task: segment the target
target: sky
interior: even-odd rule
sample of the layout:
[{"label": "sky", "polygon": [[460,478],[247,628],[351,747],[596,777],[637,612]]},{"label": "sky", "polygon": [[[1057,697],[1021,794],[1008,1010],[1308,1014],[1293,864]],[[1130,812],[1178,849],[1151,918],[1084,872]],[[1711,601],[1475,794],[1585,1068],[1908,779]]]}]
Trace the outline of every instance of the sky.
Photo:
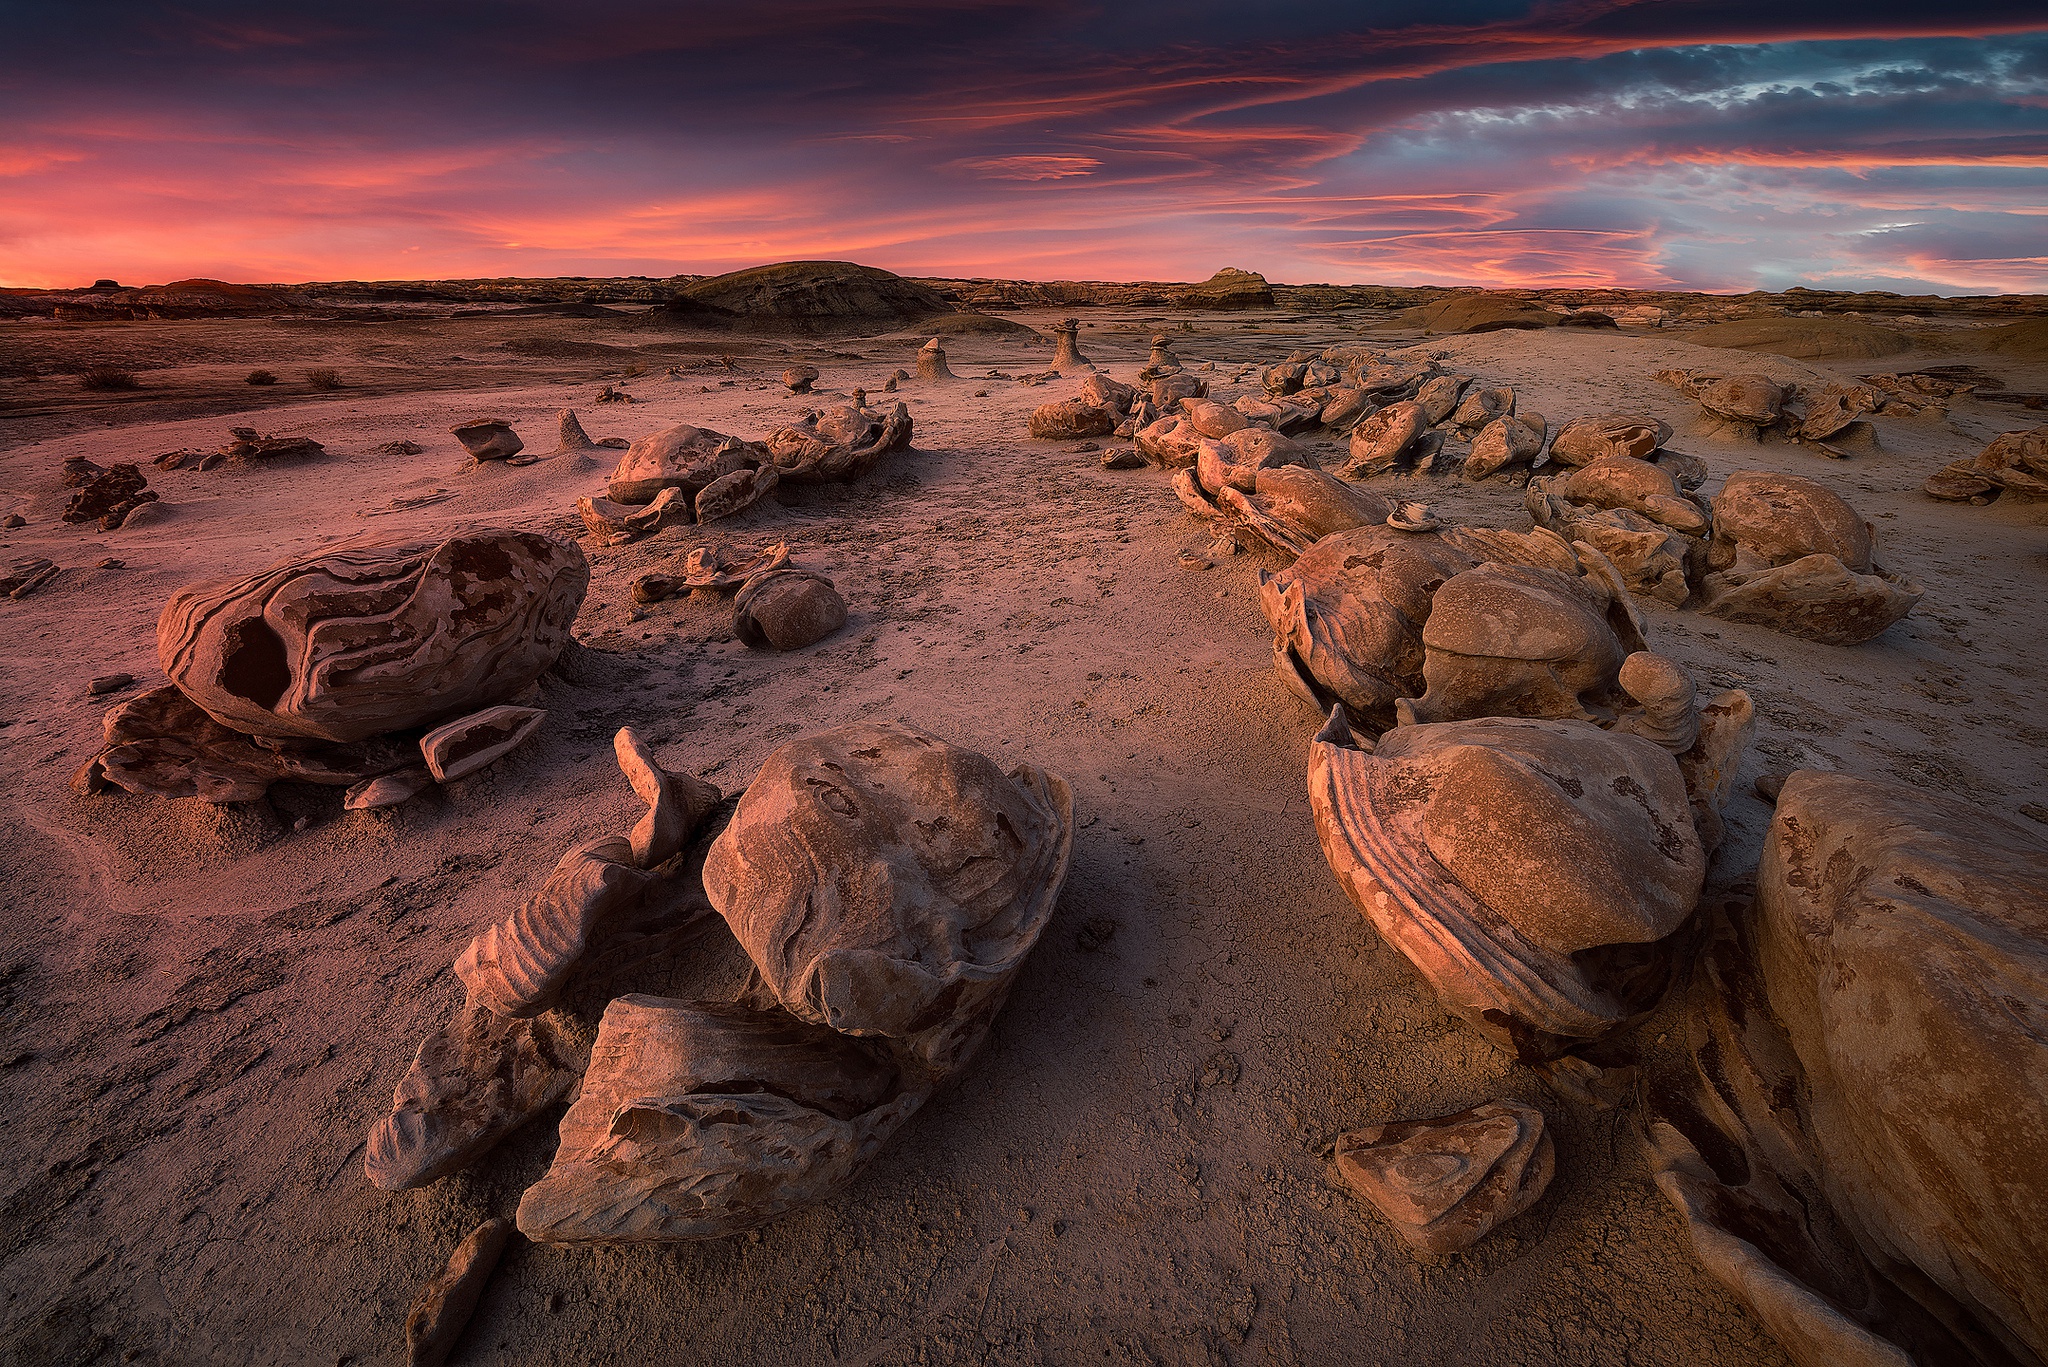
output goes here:
[{"label": "sky", "polygon": [[2048,292],[2048,5],[1971,0],[1818,4],[1794,0],[1441,0],[1007,4],[804,0],[223,4],[0,0],[0,285],[42,287],[209,277],[240,282],[709,273],[787,259],[849,259],[907,274],[1039,279],[1192,280],[1231,265],[1287,282],[1744,290],[1806,287],[1943,293]]}]

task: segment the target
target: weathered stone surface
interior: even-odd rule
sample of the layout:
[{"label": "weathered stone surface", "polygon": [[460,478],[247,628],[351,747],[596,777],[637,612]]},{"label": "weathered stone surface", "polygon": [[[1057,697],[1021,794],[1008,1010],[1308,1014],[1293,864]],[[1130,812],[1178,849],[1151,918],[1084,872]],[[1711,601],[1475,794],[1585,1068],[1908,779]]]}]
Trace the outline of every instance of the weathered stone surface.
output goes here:
[{"label": "weathered stone surface", "polygon": [[1254,468],[1248,490],[1226,482],[1214,495],[1219,512],[1234,530],[1247,532],[1283,554],[1301,556],[1329,534],[1384,523],[1392,510],[1386,498],[1370,490],[1363,489],[1305,465],[1289,464]]},{"label": "weathered stone surface", "polygon": [[932,337],[920,349],[915,358],[915,370],[918,378],[927,381],[949,381],[958,378],[950,371],[946,354],[937,337]]},{"label": "weathered stone surface", "polygon": [[1469,376],[1453,375],[1437,375],[1427,380],[1414,395],[1414,399],[1423,410],[1432,425],[1446,420],[1457,408],[1461,397],[1470,380]]},{"label": "weathered stone surface", "polygon": [[158,621],[158,654],[169,680],[223,725],[249,735],[353,741],[463,715],[516,693],[537,679],[559,656],[588,584],[589,566],[578,547],[536,533],[480,529],[434,544],[367,544],[327,549],[242,578],[192,585],[173,595]]},{"label": "weathered stone surface", "polygon": [[1186,416],[1170,415],[1156,419],[1133,434],[1137,449],[1155,465],[1165,469],[1187,469],[1195,464],[1202,441],[1207,440]]},{"label": "weathered stone surface", "polygon": [[260,799],[273,783],[289,780],[332,786],[354,785],[404,768],[418,760],[411,747],[377,739],[346,745],[296,739],[259,741],[217,723],[174,686],[153,689],[109,710],[104,719],[102,749],[93,763],[98,780],[134,794],[167,797],[195,796],[217,803]]},{"label": "weathered stone surface", "polygon": [[1732,473],[1713,502],[1713,539],[1708,552],[1709,573],[1702,583],[1703,611],[1727,620],[1750,622],[1823,643],[1852,644],[1870,639],[1907,614],[1923,595],[1917,585],[1887,574],[1873,563],[1873,530],[1839,496],[1813,480],[1754,471]]},{"label": "weathered stone surface", "polygon": [[1161,413],[1171,413],[1183,399],[1207,397],[1208,384],[1197,376],[1182,371],[1161,376],[1150,381],[1148,387],[1152,403]]},{"label": "weathered stone surface", "polygon": [[350,810],[372,810],[399,805],[431,787],[434,781],[431,773],[424,764],[413,764],[401,769],[361,781],[350,787],[344,796],[344,808]]},{"label": "weathered stone surface", "polygon": [[1951,463],[1926,481],[1924,490],[1935,498],[1953,501],[1968,501],[2009,491],[2026,500],[2048,499],[2048,424],[2033,429],[2005,433],[1994,439],[1978,455]]},{"label": "weathered stone surface", "polygon": [[495,1217],[477,1226],[453,1251],[446,1265],[423,1289],[410,1308],[406,1323],[407,1367],[441,1367],[447,1361],[473,1313],[514,1229],[511,1221]]},{"label": "weathered stone surface", "polygon": [[735,630],[741,640],[751,647],[790,650],[809,645],[839,629],[846,622],[846,604],[829,580],[810,571],[790,566],[756,573],[743,584],[735,600]]},{"label": "weathered stone surface", "polygon": [[1539,1110],[1514,1100],[1496,1100],[1454,1115],[1380,1125],[1339,1136],[1333,1163],[1351,1189],[1378,1209],[1413,1249],[1440,1257],[1470,1247],[1499,1224],[1529,1208],[1541,1197],[1555,1171],[1554,1147]]},{"label": "weathered stone surface", "polygon": [[461,1169],[539,1113],[560,1100],[577,1082],[589,1057],[589,1028],[566,1011],[553,1010],[531,1019],[501,1017],[483,1003],[468,1000],[445,1027],[428,1036],[394,1092],[393,1110],[370,1131],[364,1162],[367,1179],[384,1190],[400,1190],[424,1185]]},{"label": "weathered stone surface", "polygon": [[912,420],[906,405],[898,402],[885,415],[856,404],[841,405],[818,413],[805,412],[796,423],[779,429],[767,438],[767,448],[781,479],[794,483],[846,482],[864,476],[876,466],[884,454],[908,447],[912,437]]},{"label": "weathered stone surface", "polygon": [[1710,531],[1707,512],[1682,493],[1670,470],[1629,456],[1607,456],[1584,465],[1565,478],[1560,491],[1574,504],[1604,509],[1629,509],[1688,536],[1703,537]]},{"label": "weathered stone surface", "polygon": [[136,464],[125,463],[114,465],[83,484],[68,501],[61,517],[66,524],[78,524],[99,520],[113,514],[116,509],[132,508],[137,500],[155,499],[156,495],[147,489],[147,481]]},{"label": "weathered stone surface", "polygon": [[660,602],[677,594],[697,590],[724,592],[736,590],[754,575],[781,568],[790,562],[787,542],[778,542],[744,559],[715,546],[697,547],[686,558],[681,575],[646,574],[635,578],[631,591],[635,602],[644,605]]},{"label": "weathered stone surface", "polygon": [[471,1000],[506,1018],[533,1017],[553,1006],[602,922],[635,904],[645,892],[649,881],[626,838],[610,836],[586,842],[564,854],[541,888],[504,921],[491,925],[469,942],[455,962],[455,971],[468,990]]},{"label": "weathered stone surface", "polygon": [[622,545],[654,532],[664,525],[689,522],[690,518],[690,503],[679,488],[669,487],[661,490],[652,501],[641,507],[615,502],[607,498],[579,497],[576,504],[586,528],[606,546]]},{"label": "weathered stone surface", "polygon": [[1323,851],[1347,893],[1385,939],[1411,960],[1450,1009],[1526,1061],[1545,1058],[1610,1031],[1653,1004],[1669,971],[1669,938],[1692,914],[1706,867],[1677,761],[1652,742],[1577,721],[1493,717],[1395,728],[1382,736],[1374,754],[1352,749],[1340,708],[1310,748],[1309,790]]},{"label": "weathered stone surface", "polygon": [[1028,430],[1031,437],[1046,439],[1070,439],[1109,435],[1117,426],[1119,415],[1111,408],[1094,404],[1084,398],[1076,397],[1044,404],[1035,409],[1029,419]]},{"label": "weathered stone surface", "polygon": [[500,460],[515,456],[524,449],[524,444],[508,422],[494,418],[476,418],[449,428],[476,461]]},{"label": "weathered stone surface", "polygon": [[1542,450],[1545,434],[1540,422],[1530,422],[1527,415],[1508,415],[1493,420],[1480,429],[1472,444],[1464,466],[1465,478],[1474,481],[1485,479],[1507,467],[1532,462]]},{"label": "weathered stone surface", "polygon": [[1700,1260],[1758,1314],[1800,1367],[1946,1362],[2006,1364],[2048,1358],[2048,1285],[2039,1277],[2042,1221],[2048,1206],[2048,1046],[2038,1025],[2048,1008],[2048,846],[2022,823],[1924,790],[1801,770],[1785,779],[1757,878],[1756,902],[1709,946],[1687,996],[1687,1039],[1699,1073],[1657,1089],[1651,1160],[1658,1185],[1684,1217]]},{"label": "weathered stone surface", "polygon": [[701,524],[736,515],[772,494],[779,484],[781,476],[778,467],[762,466],[752,469],[733,471],[714,480],[697,493],[693,504],[697,522]]},{"label": "weathered stone surface", "polygon": [[1701,611],[1724,620],[1751,623],[1826,644],[1849,645],[1870,640],[1909,613],[1924,594],[1915,586],[1876,574],[1855,574],[1832,556],[1812,555],[1782,565],[1749,570],[1734,569],[1707,575]]},{"label": "weathered stone surface", "polygon": [[782,375],[782,382],[791,394],[804,394],[810,392],[814,383],[821,377],[817,367],[809,365],[799,365],[785,369]]},{"label": "weathered stone surface", "polygon": [[1350,441],[1348,462],[1335,473],[1345,478],[1360,479],[1392,470],[1406,457],[1414,453],[1430,425],[1423,409],[1413,401],[1401,401],[1381,409],[1362,421],[1354,428]]},{"label": "weathered stone surface", "polygon": [[977,1050],[1016,969],[1044,929],[1066,872],[1072,837],[1072,796],[1064,781],[1026,764],[1006,775],[991,760],[901,724],[857,723],[787,744],[771,754],[706,858],[705,890],[782,1004],[801,1020],[894,1040],[923,1067],[950,1071]]},{"label": "weathered stone surface", "polygon": [[436,782],[449,783],[480,770],[532,737],[547,717],[544,709],[500,704],[463,717],[428,731],[420,740],[419,749]]},{"label": "weathered stone surface", "polygon": [[1714,528],[1709,566],[1719,571],[1745,560],[1764,565],[1784,564],[1806,555],[1826,554],[1859,574],[1870,571],[1873,546],[1872,529],[1842,498],[1820,482],[1798,476],[1739,469],[1730,475],[1713,501]]},{"label": "weathered stone surface", "polygon": [[723,797],[718,788],[692,775],[668,772],[659,765],[647,743],[630,727],[622,727],[614,736],[615,755],[633,791],[649,808],[627,836],[634,866],[651,870],[679,853]]},{"label": "weathered stone surface", "polygon": [[770,462],[767,446],[684,424],[640,439],[628,447],[609,479],[609,497],[616,502],[635,505],[650,503],[665,488],[678,488],[686,501],[721,476]]},{"label": "weathered stone surface", "polygon": [[1094,372],[1081,385],[1080,396],[1085,402],[1123,414],[1128,412],[1139,397],[1139,391],[1131,385],[1124,384],[1100,372]]},{"label": "weathered stone surface", "polygon": [[1691,596],[1691,575],[1704,564],[1704,543],[1628,509],[1603,509],[1578,505],[1554,491],[1556,482],[1539,478],[1530,483],[1524,501],[1536,524],[1574,542],[1583,541],[1595,547],[1612,562],[1630,591],[1675,607],[1683,606]]},{"label": "weathered stone surface", "polygon": [[1477,430],[1502,417],[1515,413],[1516,395],[1512,388],[1501,386],[1480,386],[1468,390],[1451,414],[1450,421],[1453,425],[1470,430]]},{"label": "weathered stone surface", "polygon": [[1563,464],[1579,467],[1612,456],[1647,458],[1673,435],[1669,425],[1651,417],[1629,414],[1607,414],[1575,418],[1563,426],[1551,443],[1551,458]]}]

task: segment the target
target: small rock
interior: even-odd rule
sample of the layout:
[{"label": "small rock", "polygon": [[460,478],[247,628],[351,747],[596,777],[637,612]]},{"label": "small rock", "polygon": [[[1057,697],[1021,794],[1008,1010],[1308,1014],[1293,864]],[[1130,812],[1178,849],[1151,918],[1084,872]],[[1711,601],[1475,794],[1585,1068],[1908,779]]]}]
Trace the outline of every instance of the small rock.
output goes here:
[{"label": "small rock", "polygon": [[1339,1136],[1334,1154],[1337,1171],[1356,1194],[1373,1204],[1415,1250],[1441,1256],[1470,1247],[1498,1224],[1529,1208],[1542,1194],[1555,1171],[1555,1152],[1541,1112],[1521,1102],[1497,1100],[1455,1115],[1377,1126]]},{"label": "small rock", "polygon": [[17,529],[26,525],[25,519],[19,513],[9,513],[0,518],[0,528]]},{"label": "small rock", "polygon": [[1177,561],[1181,569],[1193,571],[1203,571],[1215,568],[1216,562],[1203,554],[1190,550],[1180,552]]},{"label": "small rock", "polygon": [[397,805],[425,790],[433,781],[432,775],[424,765],[416,765],[365,780],[350,787],[344,797],[344,808],[351,810],[368,810]]},{"label": "small rock", "polygon": [[1118,922],[1107,916],[1096,916],[1088,919],[1076,934],[1076,948],[1083,952],[1098,952],[1108,944],[1118,928]]},{"label": "small rock", "polygon": [[127,673],[115,673],[110,675],[95,677],[89,682],[87,690],[89,695],[102,695],[125,689],[134,683],[134,676]]},{"label": "small rock", "polygon": [[125,567],[125,561],[118,558],[107,558],[95,563],[95,568],[104,569],[119,569]]},{"label": "small rock", "polygon": [[419,742],[427,767],[436,781],[446,784],[481,769],[531,737],[547,716],[544,709],[502,705],[482,710],[429,731]]},{"label": "small rock", "polygon": [[1147,463],[1142,455],[1134,448],[1125,447],[1105,451],[1101,459],[1102,468],[1114,470],[1124,470],[1144,468]]},{"label": "small rock", "polygon": [[1102,449],[1099,443],[1091,441],[1081,441],[1062,448],[1063,452],[1076,454],[1097,452]]},{"label": "small rock", "polygon": [[442,1367],[470,1319],[511,1235],[512,1222],[498,1217],[481,1224],[457,1246],[443,1269],[426,1285],[412,1306],[406,1321],[406,1342],[409,1367]]},{"label": "small rock", "polygon": [[1206,1061],[1200,1082],[1203,1087],[1234,1086],[1241,1077],[1241,1065],[1238,1057],[1227,1051],[1218,1051]]}]

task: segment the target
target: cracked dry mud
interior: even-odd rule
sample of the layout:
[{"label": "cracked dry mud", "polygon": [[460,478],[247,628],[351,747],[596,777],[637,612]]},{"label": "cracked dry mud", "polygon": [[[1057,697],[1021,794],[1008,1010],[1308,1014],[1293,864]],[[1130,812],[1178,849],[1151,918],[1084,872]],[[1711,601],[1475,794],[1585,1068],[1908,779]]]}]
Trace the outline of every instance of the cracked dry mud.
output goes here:
[{"label": "cracked dry mud", "polygon": [[[19,1362],[269,1363],[391,1360],[415,1295],[481,1220],[506,1212],[549,1165],[561,1103],[460,1175],[394,1195],[363,1180],[362,1143],[422,1039],[461,1005],[458,951],[537,888],[564,851],[638,818],[609,737],[631,724],[663,763],[737,793],[782,741],[851,720],[901,718],[1008,765],[1025,758],[1074,780],[1077,834],[1065,894],[974,1069],[922,1111],[843,1193],[749,1234],[697,1245],[589,1250],[512,1243],[451,1361],[537,1363],[1430,1362],[1782,1364],[1782,1350],[1695,1260],[1620,1111],[1570,1104],[1447,1012],[1423,979],[1351,907],[1320,853],[1301,775],[1318,717],[1274,671],[1256,576],[1285,562],[1252,548],[1194,576],[1176,558],[1211,541],[1156,470],[1115,472],[1022,433],[1054,389],[981,378],[1042,370],[1051,341],[947,337],[952,384],[902,383],[916,439],[854,485],[790,488],[728,520],[587,551],[593,584],[574,628],[585,649],[540,685],[551,721],[532,742],[483,772],[388,812],[344,812],[341,791],[280,784],[268,805],[75,798],[64,779],[95,747],[105,706],[87,680],[122,670],[155,687],[155,614],[175,587],[364,530],[427,538],[476,521],[584,536],[574,499],[602,493],[615,452],[472,470],[448,426],[478,412],[506,418],[537,448],[568,404],[600,431],[638,438],[685,421],[759,441],[809,406],[911,367],[923,334],[817,344],[719,340],[738,365],[660,375],[683,352],[653,353],[630,406],[591,410],[598,370],[486,350],[495,340],[581,335],[574,320],[407,322],[358,341],[251,320],[206,325],[225,399],[123,407],[116,427],[81,409],[0,420],[0,502],[29,518],[0,548],[65,567],[6,613],[0,854],[0,1048],[14,1161],[0,1181],[0,1340]],[[1879,526],[1885,557],[1927,590],[1915,613],[1865,646],[1832,647],[1638,600],[1658,645],[1711,694],[1740,686],[1757,702],[1759,732],[1708,881],[1754,867],[1771,813],[1750,791],[1756,775],[1800,766],[1901,781],[2009,811],[2046,804],[2041,531],[2027,503],[1957,508],[1920,493],[1926,476],[2014,425],[2011,413],[1959,399],[1946,420],[1876,418],[1882,449],[1841,462],[1727,433],[1653,373],[1729,363],[1672,335],[1556,332],[1430,339],[1429,349],[1561,424],[1580,414],[1647,413],[1721,477],[1740,467],[1821,478]],[[1533,1207],[1455,1260],[1427,1267],[1329,1174],[1330,1146],[1361,1126],[1458,1112],[1499,1096],[1539,1106],[1557,1149],[1557,1176]],[[779,540],[846,598],[846,626],[792,654],[752,652],[734,636],[731,599],[702,593],[635,607],[630,584],[710,545],[740,561]],[[58,523],[64,457],[110,464],[215,444],[232,421],[321,441],[328,454],[299,465],[153,473],[169,516],[108,534]],[[1261,390],[1239,366],[1361,336],[1362,312],[1320,316],[1192,314],[1172,346],[1226,400]],[[288,344],[320,363],[414,367],[394,386],[227,413],[248,348],[273,361]],[[1370,487],[1432,504],[1450,524],[1527,527],[1519,487],[1396,475]],[[1127,382],[1145,362],[1158,314],[1101,307],[1078,337],[1092,362]],[[730,997],[747,967],[733,947],[695,940],[673,951],[674,996]],[[1858,369],[1744,354],[1739,368],[1780,378],[1851,378]],[[174,359],[191,326],[136,323],[112,335]],[[1678,1056],[1670,1001],[1639,1035],[1651,1061]],[[781,371],[816,364],[815,395],[789,395]],[[2015,387],[2042,389],[2043,367],[1997,363]],[[1336,441],[1309,439],[1327,469],[1346,458]],[[1012,315],[1049,333],[1061,309]]]}]

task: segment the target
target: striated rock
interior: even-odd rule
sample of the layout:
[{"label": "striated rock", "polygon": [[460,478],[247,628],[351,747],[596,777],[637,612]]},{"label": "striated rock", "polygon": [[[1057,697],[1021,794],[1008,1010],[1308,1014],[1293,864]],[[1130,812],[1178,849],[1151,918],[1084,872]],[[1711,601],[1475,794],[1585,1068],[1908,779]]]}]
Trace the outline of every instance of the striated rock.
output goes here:
[{"label": "striated rock", "polygon": [[829,580],[810,571],[788,566],[755,573],[744,582],[735,600],[735,632],[749,647],[790,650],[809,645],[839,629],[847,619],[846,604]]},{"label": "striated rock", "polygon": [[456,960],[455,971],[468,990],[470,999],[504,1018],[534,1017],[554,1005],[568,977],[579,964],[600,924],[636,904],[650,884],[628,840],[614,835],[586,842],[564,855],[538,892],[524,901],[515,913],[473,938]]},{"label": "striated rock", "polygon": [[1672,936],[1691,916],[1706,868],[1678,763],[1656,744],[1577,721],[1496,717],[1398,727],[1382,736],[1374,753],[1353,749],[1340,707],[1310,748],[1309,786],[1321,847],[1347,893],[1385,939],[1411,960],[1448,1008],[1525,1061],[1543,1060],[1608,1033],[1653,1006],[1669,973]]},{"label": "striated rock", "polygon": [[666,488],[678,488],[685,502],[693,501],[699,491],[724,475],[770,463],[767,446],[684,424],[640,439],[628,447],[609,479],[608,496],[618,503],[638,505],[650,503]]},{"label": "striated rock", "polygon": [[478,771],[531,738],[546,718],[545,709],[500,704],[430,730],[420,738],[419,747],[430,772],[437,782],[449,783]]},{"label": "striated rock", "polygon": [[796,423],[779,429],[767,438],[767,449],[781,479],[793,483],[847,482],[864,476],[878,464],[883,455],[908,447],[912,436],[912,419],[905,404],[898,402],[884,415],[855,404],[843,405],[819,413],[805,412]]},{"label": "striated rock", "polygon": [[250,735],[351,741],[461,715],[519,692],[551,666],[569,639],[569,626],[588,586],[589,566],[577,547],[531,532],[476,530],[433,544],[362,544],[328,549],[242,578],[191,585],[172,596],[158,623],[158,656],[171,682],[223,725]]},{"label": "striated rock", "polygon": [[2048,846],[2022,823],[1924,790],[1802,770],[1785,778],[1758,874],[1754,907],[1738,911],[1701,957],[1687,997],[1686,1038],[1698,1072],[1652,1089],[1651,1162],[1658,1186],[1683,1217],[1699,1260],[1755,1312],[1800,1367],[1863,1363],[2014,1363],[2048,1358],[2048,1288],[2039,1276],[2040,1214],[2048,1200],[2048,1047],[2037,1024],[2048,1007]]},{"label": "striated rock", "polygon": [[1586,542],[1601,552],[1615,567],[1630,592],[1655,599],[1671,607],[1682,607],[1691,596],[1695,567],[1704,565],[1704,543],[1628,509],[1602,509],[1579,505],[1555,492],[1555,480],[1532,479],[1524,501],[1536,525],[1554,532],[1569,542]]},{"label": "striated rock", "polygon": [[1609,414],[1575,418],[1560,429],[1552,443],[1551,458],[1568,466],[1583,466],[1610,457],[1648,458],[1673,435],[1669,425],[1651,417],[1629,414]]},{"label": "striated rock", "polygon": [[379,739],[344,745],[305,740],[255,739],[221,725],[172,685],[150,690],[106,712],[101,751],[91,763],[101,783],[139,795],[200,798],[217,803],[260,799],[273,783],[289,780],[331,786],[357,785],[416,763],[418,753],[409,746]]},{"label": "striated rock", "polygon": [[702,524],[733,516],[756,504],[769,495],[779,486],[781,475],[777,466],[763,466],[752,469],[733,471],[714,480],[696,494],[694,509],[697,523]]},{"label": "striated rock", "polygon": [[627,837],[633,865],[641,869],[652,869],[679,854],[723,796],[715,786],[688,774],[671,773],[661,768],[644,740],[629,727],[622,727],[614,736],[614,750],[621,769],[635,793],[649,808]]},{"label": "striated rock", "polygon": [[1111,408],[1094,404],[1084,398],[1076,397],[1039,406],[1031,414],[1028,427],[1029,435],[1035,438],[1063,440],[1110,435],[1118,425],[1118,414]]},{"label": "striated rock", "polygon": [[1095,406],[1109,409],[1119,415],[1129,413],[1138,399],[1139,391],[1133,386],[1121,383],[1102,373],[1091,373],[1081,386],[1080,396],[1084,401]]},{"label": "striated rock", "polygon": [[590,1029],[566,1011],[552,1010],[531,1019],[503,1017],[473,999],[459,1008],[448,1025],[428,1036],[420,1045],[415,1060],[395,1090],[392,1112],[371,1128],[364,1161],[366,1177],[381,1189],[395,1191],[422,1186],[463,1168],[536,1115],[561,1100],[576,1084],[589,1058]]},{"label": "striated rock", "polygon": [[[260,435],[256,429],[238,426],[230,429],[231,441],[197,463],[200,470],[208,470],[229,459],[244,463],[313,456],[325,453],[323,445],[309,438],[288,436]],[[518,450],[518,441],[515,435],[511,439],[513,451]]]},{"label": "striated rock", "polygon": [[1226,267],[1216,272],[1209,280],[1186,288],[1179,292],[1176,302],[1185,307],[1225,310],[1272,308],[1276,304],[1273,290],[1264,277],[1255,272]]},{"label": "striated rock", "polygon": [[918,352],[915,359],[916,374],[919,379],[930,381],[949,381],[957,378],[948,366],[946,354],[937,337],[931,337]]},{"label": "striated rock", "polygon": [[1341,1135],[1335,1144],[1334,1167],[1354,1192],[1376,1207],[1410,1246],[1423,1253],[1441,1256],[1467,1249],[1499,1224],[1529,1208],[1540,1198],[1555,1172],[1554,1148],[1540,1111],[1521,1102],[1496,1100],[1454,1115],[1375,1126]]},{"label": "striated rock", "polygon": [[427,1284],[410,1308],[406,1323],[407,1367],[442,1367],[449,1357],[473,1313],[513,1231],[512,1221],[495,1217],[480,1224],[456,1247],[443,1269]]},{"label": "striated rock", "polygon": [[43,557],[22,557],[12,561],[7,571],[0,573],[0,592],[6,593],[11,600],[21,600],[56,576],[60,568],[53,562]]},{"label": "striated rock", "polygon": [[476,418],[450,428],[474,460],[479,462],[506,459],[520,453],[525,445],[508,422],[494,418]]}]

